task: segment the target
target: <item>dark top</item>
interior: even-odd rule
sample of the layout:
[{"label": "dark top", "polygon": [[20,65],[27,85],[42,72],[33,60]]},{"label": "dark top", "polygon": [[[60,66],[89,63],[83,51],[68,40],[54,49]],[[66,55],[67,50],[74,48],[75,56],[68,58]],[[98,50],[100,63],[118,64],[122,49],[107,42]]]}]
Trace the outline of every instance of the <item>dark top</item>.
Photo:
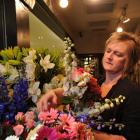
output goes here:
[{"label": "dark top", "polygon": [[126,98],[123,103],[119,104],[121,105],[116,106],[113,108],[106,111],[101,114],[103,117],[105,122],[106,121],[107,121],[111,119],[111,118],[115,118],[116,119],[116,123],[122,123],[126,126],[121,130],[119,132],[119,129],[114,128],[110,130],[110,129],[103,128],[105,129],[102,131],[119,135],[123,135],[127,140],[140,140],[140,87],[139,87],[135,85],[129,80],[126,78],[119,80],[116,85],[114,85],[107,95],[106,98],[108,98],[108,99],[117,97],[120,95],[122,95],[126,97]]}]

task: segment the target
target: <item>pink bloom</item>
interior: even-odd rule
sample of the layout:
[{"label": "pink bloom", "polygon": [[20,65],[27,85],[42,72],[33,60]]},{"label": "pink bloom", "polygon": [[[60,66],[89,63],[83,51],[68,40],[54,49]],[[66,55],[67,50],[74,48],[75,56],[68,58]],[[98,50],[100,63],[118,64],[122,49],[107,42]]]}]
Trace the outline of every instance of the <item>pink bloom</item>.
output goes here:
[{"label": "pink bloom", "polygon": [[15,135],[18,136],[20,136],[22,133],[24,129],[23,125],[17,125],[13,127],[14,132],[15,130]]},{"label": "pink bloom", "polygon": [[60,122],[61,120],[60,125],[63,125],[63,129],[65,129],[69,131],[70,131],[72,126],[74,125],[75,121],[74,117],[73,117],[69,114],[61,114],[59,117]]},{"label": "pink bloom", "polygon": [[43,139],[52,140],[58,140],[57,136],[57,132],[55,128],[49,128],[46,126],[42,126],[44,127],[41,127],[37,133],[38,134],[36,138],[36,140],[45,140]]},{"label": "pink bloom", "polygon": [[72,72],[71,79],[74,81],[78,82],[83,72],[82,71],[75,68]]},{"label": "pink bloom", "polygon": [[23,121],[25,116],[24,116],[23,112],[17,112],[19,113],[15,116],[15,120],[19,121]]},{"label": "pink bloom", "polygon": [[64,132],[63,133],[59,132],[58,131],[57,138],[58,136],[58,140],[68,139],[69,140],[70,139],[70,135],[68,133]]},{"label": "pink bloom", "polygon": [[35,126],[35,121],[32,119],[28,119],[25,124],[27,128],[31,129],[32,128]]},{"label": "pink bloom", "polygon": [[85,124],[78,122],[79,123],[75,123],[72,127],[73,134],[74,133],[75,133],[78,139],[83,140],[85,139],[86,133],[86,128]]},{"label": "pink bloom", "polygon": [[25,115],[25,120],[29,120],[27,119],[32,120],[34,119],[34,112],[32,111],[28,111]]},{"label": "pink bloom", "polygon": [[78,70],[83,73],[84,72],[84,68],[79,68]]},{"label": "pink bloom", "polygon": [[40,119],[38,120],[45,121],[45,123],[52,123],[57,119],[58,115],[58,111],[52,108],[51,107],[50,111],[45,112],[41,112],[38,117]]},{"label": "pink bloom", "polygon": [[45,121],[46,119],[46,112],[40,112],[38,116],[38,119],[41,121]]}]

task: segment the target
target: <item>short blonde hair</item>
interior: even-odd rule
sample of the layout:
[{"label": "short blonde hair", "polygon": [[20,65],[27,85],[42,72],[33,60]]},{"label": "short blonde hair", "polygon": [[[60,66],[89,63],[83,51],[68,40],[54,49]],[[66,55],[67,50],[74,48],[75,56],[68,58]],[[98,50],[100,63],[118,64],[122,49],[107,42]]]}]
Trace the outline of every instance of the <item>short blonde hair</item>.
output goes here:
[{"label": "short blonde hair", "polygon": [[126,42],[128,47],[128,54],[129,52],[128,57],[129,55],[128,61],[125,66],[124,69],[124,74],[128,74],[132,73],[135,65],[139,60],[140,58],[140,39],[136,34],[125,32],[114,32],[116,33],[112,33],[112,34],[108,40],[107,40],[105,45],[107,46],[109,43],[117,41],[118,42]]}]

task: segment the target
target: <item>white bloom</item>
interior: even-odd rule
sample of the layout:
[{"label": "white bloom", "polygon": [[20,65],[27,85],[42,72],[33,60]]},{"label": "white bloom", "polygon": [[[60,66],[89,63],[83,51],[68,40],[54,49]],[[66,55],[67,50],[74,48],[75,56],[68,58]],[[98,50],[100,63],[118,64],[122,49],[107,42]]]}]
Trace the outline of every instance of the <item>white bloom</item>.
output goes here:
[{"label": "white bloom", "polygon": [[110,108],[109,104],[105,103],[104,106],[105,109],[110,109]]},{"label": "white bloom", "polygon": [[37,136],[37,131],[44,125],[40,124],[38,126],[37,124],[37,128],[36,126],[33,130],[30,131],[26,139],[27,140],[35,140]]},{"label": "white bloom", "polygon": [[26,77],[29,81],[33,81],[35,78],[35,70],[36,66],[35,63],[28,63],[26,66],[26,70],[25,71],[26,73]]},{"label": "white bloom", "polygon": [[4,140],[19,140],[19,138],[17,136],[13,135],[9,136]]},{"label": "white bloom", "polygon": [[1,64],[0,65],[0,73],[3,74],[6,72],[5,66]]},{"label": "white bloom", "polygon": [[95,102],[94,105],[96,109],[99,109],[101,107],[101,103],[99,102]]},{"label": "white bloom", "polygon": [[52,84],[45,83],[43,86],[43,92],[45,93],[54,88]]},{"label": "white bloom", "polygon": [[7,80],[12,82],[13,81],[19,76],[19,74],[16,68],[12,67],[10,69],[10,75],[8,79]]},{"label": "white bloom", "polygon": [[77,84],[77,86],[82,87],[86,86],[88,84],[84,81],[85,80],[81,81]]},{"label": "white bloom", "polygon": [[50,55],[47,55],[47,57],[46,55],[44,59],[42,58],[41,57],[40,64],[44,69],[46,73],[48,69],[50,69],[54,68],[55,64],[54,63],[50,63]]},{"label": "white bloom", "polygon": [[31,84],[28,90],[29,94],[32,96],[32,100],[35,104],[37,101],[39,95],[40,97],[41,91],[41,89],[40,91],[39,86],[40,82],[36,82],[32,84]]},{"label": "white bloom", "polygon": [[93,109],[89,110],[89,113],[90,117],[94,117],[92,116],[96,117],[100,114],[100,110],[98,109]]},{"label": "white bloom", "polygon": [[36,58],[36,50],[31,50],[30,52],[29,50],[29,55],[22,60],[26,63],[35,63],[33,62]]},{"label": "white bloom", "polygon": [[72,94],[77,95],[79,94],[79,87],[77,86],[73,86],[73,88],[72,86],[70,90]]},{"label": "white bloom", "polygon": [[102,106],[99,108],[101,113],[102,112],[105,110],[104,106]]}]

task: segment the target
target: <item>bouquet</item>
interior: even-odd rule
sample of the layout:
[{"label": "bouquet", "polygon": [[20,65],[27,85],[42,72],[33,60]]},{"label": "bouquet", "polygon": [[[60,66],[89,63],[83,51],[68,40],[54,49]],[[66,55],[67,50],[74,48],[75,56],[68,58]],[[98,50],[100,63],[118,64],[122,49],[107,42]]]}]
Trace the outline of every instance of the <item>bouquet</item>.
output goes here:
[{"label": "bouquet", "polygon": [[[7,121],[14,122],[15,118],[15,116],[19,111],[26,112],[30,107],[35,105],[38,99],[44,91],[43,87],[46,83],[50,83],[52,78],[57,77],[58,74],[61,75],[63,74],[63,67],[61,63],[60,64],[61,58],[61,54],[54,51],[52,52],[46,49],[39,49],[25,48],[13,47],[15,48],[10,48],[3,50],[0,51],[0,122]],[[62,85],[58,85],[56,86],[60,86]]]}]

